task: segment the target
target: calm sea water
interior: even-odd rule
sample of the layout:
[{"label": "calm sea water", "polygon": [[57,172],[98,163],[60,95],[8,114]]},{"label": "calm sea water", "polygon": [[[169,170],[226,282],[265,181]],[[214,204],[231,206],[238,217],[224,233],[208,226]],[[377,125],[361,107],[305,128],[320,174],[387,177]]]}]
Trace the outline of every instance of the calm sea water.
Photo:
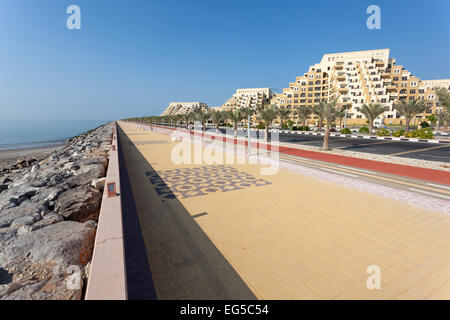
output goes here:
[{"label": "calm sea water", "polygon": [[107,120],[99,121],[31,121],[27,120],[21,121],[10,121],[0,120],[0,150],[4,150],[19,149],[37,147],[57,145],[65,142],[65,140],[99,126],[108,122]]}]

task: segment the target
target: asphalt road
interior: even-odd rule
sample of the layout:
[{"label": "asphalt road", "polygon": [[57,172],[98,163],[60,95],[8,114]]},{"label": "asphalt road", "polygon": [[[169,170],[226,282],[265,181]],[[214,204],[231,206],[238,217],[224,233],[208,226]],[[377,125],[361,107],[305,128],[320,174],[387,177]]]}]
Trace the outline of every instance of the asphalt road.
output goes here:
[{"label": "asphalt road", "polygon": [[[433,161],[437,161],[450,163],[450,143],[438,143],[440,144],[414,142],[379,140],[373,140],[342,137],[330,137],[330,148],[359,152],[387,155]],[[279,133],[279,138],[280,142],[292,143],[320,147],[323,145],[323,136],[309,135],[290,133]],[[238,136],[242,136],[246,134],[243,130],[238,130]],[[260,131],[261,137],[264,137],[264,133]],[[225,129],[221,129],[222,133],[225,133]]]}]

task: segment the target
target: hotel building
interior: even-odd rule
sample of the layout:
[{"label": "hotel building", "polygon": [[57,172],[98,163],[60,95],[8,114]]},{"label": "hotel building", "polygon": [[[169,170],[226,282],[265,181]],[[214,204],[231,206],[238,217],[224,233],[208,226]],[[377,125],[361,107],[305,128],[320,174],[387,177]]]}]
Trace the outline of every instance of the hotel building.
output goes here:
[{"label": "hotel building", "polygon": [[207,111],[208,107],[206,103],[200,102],[170,102],[169,106],[166,109],[161,115],[162,116],[169,115],[182,114],[186,114],[188,113],[202,110],[203,111]]},{"label": "hotel building", "polygon": [[[403,124],[404,120],[393,107],[394,102],[398,100],[427,100],[428,107],[424,113],[416,116],[416,123],[425,120],[425,117],[441,109],[433,87],[443,87],[450,90],[450,79],[438,80],[421,80],[412,74],[402,66],[396,64],[396,60],[389,56],[389,49],[374,50],[329,54],[325,54],[320,63],[311,66],[303,76],[299,76],[284,89],[282,93],[276,95],[271,101],[281,108],[292,110],[316,104],[323,99],[329,100],[334,97],[338,97],[339,105],[348,107],[347,124],[352,125],[360,125],[365,124],[366,120],[364,116],[360,111],[362,105],[370,103],[381,103],[388,106],[388,110],[375,121],[376,125]],[[309,123],[315,124],[318,118],[312,115]],[[297,116],[291,112],[291,120],[298,121]]]},{"label": "hotel building", "polygon": [[233,110],[246,107],[255,109],[264,105],[269,104],[272,99],[275,95],[273,91],[269,88],[246,88],[244,89],[237,89],[236,93],[224,103],[220,109],[226,111]]}]

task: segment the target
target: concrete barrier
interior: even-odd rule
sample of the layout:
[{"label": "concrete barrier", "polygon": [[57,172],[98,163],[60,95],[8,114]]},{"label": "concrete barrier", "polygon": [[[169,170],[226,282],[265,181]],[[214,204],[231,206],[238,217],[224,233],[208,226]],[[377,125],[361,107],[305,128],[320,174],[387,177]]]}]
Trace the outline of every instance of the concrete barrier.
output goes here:
[{"label": "concrete barrier", "polygon": [[88,300],[127,300],[126,269],[124,251],[124,245],[120,181],[119,158],[119,148],[117,132],[117,124],[115,122],[112,137],[112,144],[109,153],[109,163],[106,178],[99,218],[90,272],[85,299]]}]

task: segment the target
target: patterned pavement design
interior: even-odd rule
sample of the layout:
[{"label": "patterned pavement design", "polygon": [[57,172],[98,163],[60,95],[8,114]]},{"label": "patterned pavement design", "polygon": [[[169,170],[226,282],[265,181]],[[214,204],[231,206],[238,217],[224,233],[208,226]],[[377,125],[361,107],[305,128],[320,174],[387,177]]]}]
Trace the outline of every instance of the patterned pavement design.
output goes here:
[{"label": "patterned pavement design", "polygon": [[156,185],[156,189],[159,195],[162,195],[167,198],[172,198],[177,195],[187,198],[204,195],[211,193],[220,191],[225,192],[238,190],[252,186],[261,186],[270,184],[271,183],[263,179],[258,179],[251,175],[245,172],[240,172],[233,167],[221,165],[212,165],[190,168],[183,168],[163,171],[159,174],[155,171],[146,172],[150,182]]},{"label": "patterned pavement design", "polygon": [[[263,186],[250,185],[230,192],[207,192],[202,196],[183,197],[172,184],[169,177],[176,177],[180,172],[194,178],[203,170],[199,164],[173,164],[170,153],[177,144],[166,135],[144,130],[140,136],[126,136],[128,131],[139,131],[134,124],[119,122],[123,132],[119,130],[128,171],[157,295],[161,299],[450,299],[450,217],[436,205],[429,208],[388,197],[389,188],[394,194],[395,189],[384,187],[383,192],[376,192],[376,185],[364,181],[365,187],[357,183],[358,179],[340,178],[335,174],[308,175],[311,169],[291,164],[280,168],[276,175],[265,176],[260,175],[261,165],[229,164],[225,166],[269,182]],[[373,265],[379,266],[381,271],[381,289],[367,289],[367,268]],[[161,180],[173,193],[173,199],[158,195],[158,182],[148,183],[151,178]],[[127,141],[145,141],[150,139],[167,140],[169,144],[129,145]]]}]

